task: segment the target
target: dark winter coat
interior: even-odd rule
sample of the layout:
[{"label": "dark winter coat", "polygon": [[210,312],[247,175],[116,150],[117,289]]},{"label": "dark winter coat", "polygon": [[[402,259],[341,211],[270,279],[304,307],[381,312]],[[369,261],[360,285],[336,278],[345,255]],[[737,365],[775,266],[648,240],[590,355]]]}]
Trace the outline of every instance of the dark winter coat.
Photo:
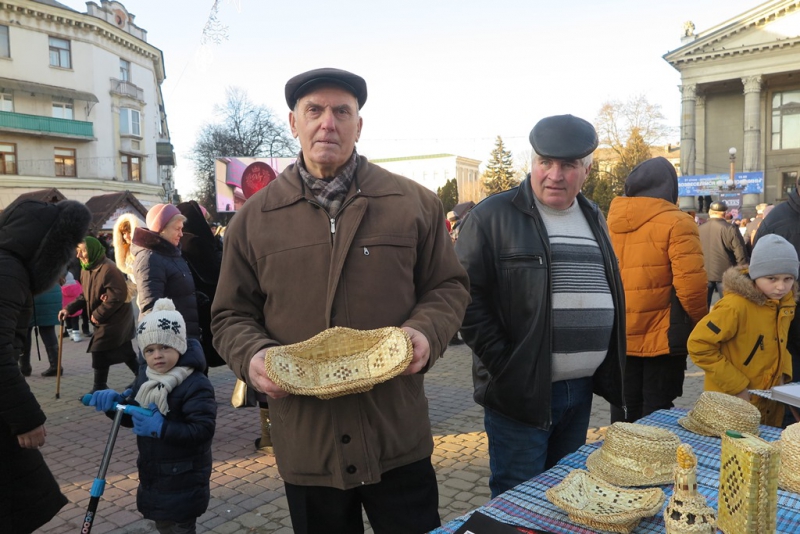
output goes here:
[{"label": "dark winter coat", "polygon": [[[550,245],[544,223],[536,206],[529,176],[518,187],[489,197],[472,209],[469,218],[463,225],[456,248],[459,259],[469,275],[471,302],[467,308],[461,329],[462,336],[473,351],[474,401],[512,419],[539,429],[549,429],[551,424],[552,334],[553,314]],[[602,215],[597,206],[579,194],[576,200],[591,229],[603,256],[606,276],[615,307],[614,325],[607,356],[593,376],[593,390],[615,406],[624,406],[623,381],[626,353],[625,298],[617,260],[608,236]]]},{"label": "dark winter coat", "polygon": [[[89,317],[96,319],[95,331],[87,348],[87,352],[96,352],[112,350],[130,342],[134,334],[134,325],[131,305],[125,302],[127,294],[127,285],[123,274],[109,258],[104,259],[90,270],[82,270],[81,275],[82,294],[66,308],[69,315],[81,309],[85,301],[88,307]],[[106,300],[101,299],[105,294]]]},{"label": "dark winter coat", "polygon": [[134,265],[134,277],[136,281],[138,293],[137,301],[141,315],[148,314],[158,298],[168,298],[172,300],[177,310],[183,317],[186,323],[188,337],[201,338],[195,284],[187,262],[181,257],[181,250],[151,231],[137,226],[132,239],[131,250],[135,258]]},{"label": "dark winter coat", "polygon": [[709,282],[720,282],[725,271],[731,267],[746,264],[748,260],[747,252],[739,229],[722,218],[711,218],[699,227],[699,234],[704,257],[704,265]]},{"label": "dark winter coat", "polygon": [[[203,372],[205,360],[199,340],[188,339],[187,352],[180,357],[176,366],[192,367],[195,371],[190,375],[167,396],[169,411],[165,417],[160,438],[136,436],[139,455],[137,462],[140,483],[137,494],[137,507],[146,519],[156,520],[189,521],[201,515],[207,510],[210,497],[210,477],[212,466],[211,444],[214,433],[217,407],[213,387]],[[130,402],[147,379],[142,371],[137,379]],[[132,419],[125,415],[122,424],[132,428]]]},{"label": "dark winter coat", "polygon": [[194,281],[196,290],[199,325],[202,332],[201,342],[208,366],[213,367],[225,365],[224,361],[213,346],[213,338],[210,326],[211,322],[211,305],[215,296],[220,273],[222,258],[222,244],[213,234],[196,201],[182,203],[177,206],[183,215],[187,218],[184,225],[184,233],[181,239],[181,252],[188,265]]},{"label": "dark winter coat", "polygon": [[[770,234],[775,234],[783,237],[792,244],[800,256],[800,194],[795,190],[790,193],[787,201],[775,206],[764,219],[756,232],[754,246],[761,237]],[[793,366],[793,381],[800,381],[800,314],[795,314],[789,330],[787,348],[792,356]]]},{"label": "dark winter coat", "polygon": [[33,315],[29,326],[53,326],[59,324],[58,317],[58,313],[62,308],[62,296],[60,286],[57,282],[53,286],[43,293],[34,297]]},{"label": "dark winter coat", "polygon": [[38,450],[20,448],[16,437],[35,429],[45,423],[46,417],[19,370],[17,359],[31,316],[32,295],[40,293],[55,284],[87,229],[92,216],[83,205],[73,201],[50,204],[31,200],[12,204],[0,216],[0,337],[0,460],[0,524],[4,533],[28,533],[49,521],[67,502]]}]

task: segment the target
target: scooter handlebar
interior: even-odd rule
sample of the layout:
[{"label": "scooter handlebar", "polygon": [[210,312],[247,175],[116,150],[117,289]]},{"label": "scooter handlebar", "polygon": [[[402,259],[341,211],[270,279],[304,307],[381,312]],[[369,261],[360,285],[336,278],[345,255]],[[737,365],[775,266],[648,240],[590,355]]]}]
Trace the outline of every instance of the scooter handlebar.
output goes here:
[{"label": "scooter handlebar", "polygon": [[[137,412],[143,415],[152,416],[153,414],[151,410],[137,406],[114,403],[112,409],[113,411],[120,410],[125,413],[130,414]],[[92,393],[89,393],[84,395],[81,399],[82,404],[85,406],[90,406],[90,402],[92,397]]]}]

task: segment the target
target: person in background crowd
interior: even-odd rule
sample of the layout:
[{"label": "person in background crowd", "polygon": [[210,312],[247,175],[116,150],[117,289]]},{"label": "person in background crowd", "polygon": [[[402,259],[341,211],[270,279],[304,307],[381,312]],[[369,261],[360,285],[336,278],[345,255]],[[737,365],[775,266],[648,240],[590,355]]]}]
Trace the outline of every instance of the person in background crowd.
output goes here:
[{"label": "person in background crowd", "polygon": [[50,521],[68,501],[46,464],[40,450],[46,443],[45,415],[17,366],[17,360],[30,319],[33,297],[53,286],[62,274],[75,248],[87,231],[92,216],[83,204],[73,201],[64,201],[54,204],[31,200],[18,200],[9,205],[0,216],[0,299],[0,416],[0,515],[3,534],[28,534]]},{"label": "person in background crowd", "polygon": [[756,206],[756,217],[749,221],[746,225],[743,237],[748,253],[751,254],[754,246],[756,233],[764,219],[766,209],[769,205],[765,203],[761,203]]},{"label": "person in background crowd", "polygon": [[[74,301],[82,294],[82,286],[74,278],[71,272],[67,272],[61,287],[61,293],[62,297],[61,308],[65,308]],[[82,313],[82,309],[69,316],[65,319],[67,332],[71,337],[74,342],[79,342],[83,340],[79,327],[79,318]]]},{"label": "person in background crowd", "polygon": [[729,268],[724,274],[725,296],[717,302],[713,309],[693,330],[688,342],[688,350],[696,365],[705,371],[704,389],[737,396],[754,404],[761,411],[761,424],[780,427],[784,419],[784,404],[749,393],[749,389],[769,389],[790,380],[792,371],[791,357],[786,348],[789,329],[796,310],[796,282],[800,264],[796,250],[786,239],[777,235],[767,235],[757,241],[749,266]]},{"label": "person in background crowd", "polygon": [[[445,230],[443,206],[435,194],[416,183],[370,163],[354,149],[363,125],[359,110],[367,98],[366,82],[360,76],[337,69],[316,69],[291,78],[285,88],[291,130],[302,146],[298,159],[267,186],[253,195],[233,218],[226,234],[220,283],[211,311],[215,346],[237,376],[270,397],[270,410],[282,416],[272,418],[272,437],[278,469],[283,479],[294,532],[298,534],[326,532],[363,533],[362,506],[375,532],[425,533],[439,526],[438,485],[431,461],[433,446],[423,375],[442,354],[459,325],[468,299],[467,278],[456,257]],[[401,327],[410,335],[414,357],[405,372],[364,392],[323,400],[313,396],[289,395],[266,376],[265,359],[272,347],[304,341],[335,325],[365,330],[390,326]]]},{"label": "person in background crowd", "polygon": [[490,488],[493,497],[543,472],[585,444],[594,391],[624,410],[623,379],[626,353],[624,289],[601,210],[579,192],[589,173],[598,139],[593,125],[569,114],[544,118],[535,125],[529,137],[534,151],[531,174],[516,188],[488,197],[472,209],[460,232],[455,249],[470,278],[471,299],[460,331],[473,353],[474,400],[484,407],[490,459]]},{"label": "person in background crowd", "polygon": [[55,327],[59,324],[58,313],[61,308],[61,292],[58,281],[46,291],[34,297],[33,306],[33,313],[26,338],[20,362],[20,367],[24,376],[30,376],[32,371],[31,364],[32,336],[35,336],[37,352],[40,350],[38,340],[41,336],[50,366],[40,374],[44,377],[53,377],[57,375],[58,369],[58,338]]},{"label": "person in background crowd", "polygon": [[733,266],[746,264],[748,259],[747,253],[742,236],[738,230],[725,220],[725,214],[728,208],[724,201],[712,202],[708,211],[709,219],[706,223],[700,226],[699,234],[704,256],[704,265],[708,280],[707,299],[707,306],[710,307],[715,290],[722,298],[723,292],[722,276],[727,269]]},{"label": "person in background crowd", "polygon": [[639,164],[626,179],[624,188],[625,196],[614,198],[609,209],[608,224],[612,245],[618,258],[625,292],[627,353],[625,369],[625,397],[628,411],[626,416],[620,407],[611,406],[611,422],[624,421],[633,422],[658,410],[672,408],[674,400],[682,395],[687,356],[686,343],[693,327],[707,313],[706,296],[707,281],[697,225],[689,214],[683,212],[677,207],[678,181],[674,166],[661,156]]},{"label": "person in background crowd", "polygon": [[[92,334],[89,324],[88,314],[84,302],[84,307],[79,315],[80,327],[79,331],[84,336],[89,338]],[[80,261],[74,254],[67,266],[68,273],[71,273],[76,281],[80,280],[82,271]]]},{"label": "person in background crowd", "polygon": [[84,291],[76,300],[58,313],[59,320],[63,320],[86,304],[91,321],[95,328],[95,332],[87,348],[87,352],[91,352],[94,377],[92,392],[109,388],[107,382],[110,365],[124,363],[135,375],[139,372],[136,356],[131,343],[134,332],[134,325],[131,306],[126,304],[127,288],[123,274],[110,259],[105,256],[105,249],[97,239],[88,236],[77,246],[77,255],[82,265],[81,284]]},{"label": "person in background crowd", "polygon": [[134,319],[138,318],[139,312],[137,301],[137,293],[136,282],[134,274],[134,265],[135,259],[131,249],[133,234],[136,228],[142,225],[141,221],[135,214],[127,213],[120,216],[114,224],[113,233],[113,240],[114,260],[117,266],[126,276],[126,282],[128,289],[128,299],[130,300],[133,310]]}]

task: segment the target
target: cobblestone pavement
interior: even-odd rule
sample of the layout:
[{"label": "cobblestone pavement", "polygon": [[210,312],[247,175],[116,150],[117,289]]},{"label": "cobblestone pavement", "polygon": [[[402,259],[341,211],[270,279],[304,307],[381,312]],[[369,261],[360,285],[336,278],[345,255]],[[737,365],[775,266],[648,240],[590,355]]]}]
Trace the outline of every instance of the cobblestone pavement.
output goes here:
[{"label": "cobblestone pavement", "polygon": [[[209,373],[219,405],[216,433],[213,446],[214,466],[211,479],[211,500],[208,511],[198,519],[198,532],[233,533],[270,533],[287,534],[292,532],[282,481],[277,471],[274,456],[255,452],[252,440],[260,435],[258,409],[232,409],[229,401],[235,380],[228,368],[215,368]],[[89,498],[89,491],[96,476],[111,425],[110,418],[80,404],[79,397],[91,389],[92,377],[89,354],[85,353],[87,342],[75,343],[65,337],[63,350],[64,374],[61,381],[60,399],[55,399],[56,379],[38,376],[47,366],[42,346],[43,361],[37,361],[34,347],[34,371],[28,381],[47,415],[47,442],[42,451],[69,502],[55,518],[37,532],[52,534],[78,533]],[[482,422],[483,410],[472,401],[470,352],[464,345],[452,346],[425,378],[435,443],[433,461],[439,483],[440,513],[443,523],[483,504],[489,499],[488,478],[489,474],[487,444]],[[156,532],[152,522],[141,518],[136,509],[135,498],[137,484],[135,436],[128,430],[121,429],[106,476],[107,483],[93,528],[93,533],[134,534]],[[587,435],[587,442],[601,440],[609,420],[608,404],[596,396],[592,410],[591,426]],[[690,364],[684,388],[684,396],[675,403],[680,407],[690,408],[702,390],[702,372]],[[131,381],[131,372],[122,365],[112,367],[108,385],[120,391]]]}]

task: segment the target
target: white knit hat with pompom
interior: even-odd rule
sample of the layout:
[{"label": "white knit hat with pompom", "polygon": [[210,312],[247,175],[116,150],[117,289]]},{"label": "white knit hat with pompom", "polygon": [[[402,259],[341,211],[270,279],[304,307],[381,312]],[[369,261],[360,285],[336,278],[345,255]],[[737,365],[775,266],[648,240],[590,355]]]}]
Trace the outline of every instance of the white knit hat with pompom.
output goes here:
[{"label": "white knit hat with pompom", "polygon": [[137,327],[137,343],[142,352],[148,345],[159,344],[174,348],[181,354],[185,354],[187,346],[185,321],[182,316],[176,309],[171,299],[161,298],[156,301],[151,312],[144,317]]}]

